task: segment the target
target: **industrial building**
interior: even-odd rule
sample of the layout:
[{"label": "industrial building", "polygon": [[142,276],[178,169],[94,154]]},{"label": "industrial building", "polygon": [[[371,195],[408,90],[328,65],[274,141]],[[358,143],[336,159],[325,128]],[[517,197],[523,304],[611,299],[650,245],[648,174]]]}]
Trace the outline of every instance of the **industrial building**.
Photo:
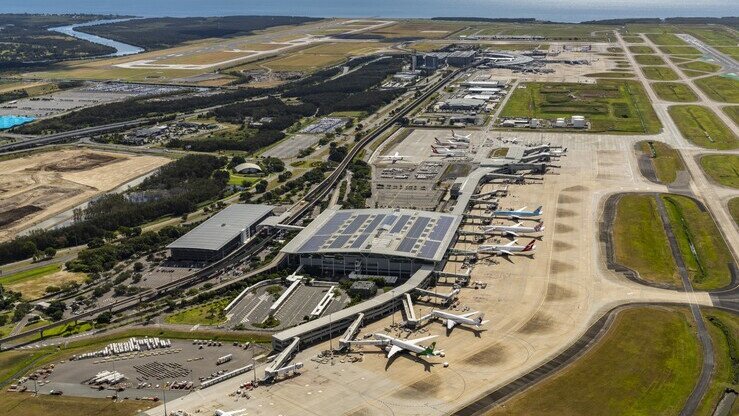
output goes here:
[{"label": "industrial building", "polygon": [[445,101],[440,105],[440,109],[448,111],[474,111],[482,109],[485,106],[486,102],[482,100],[477,99],[457,98],[453,98]]},{"label": "industrial building", "polygon": [[281,251],[289,255],[291,263],[298,264],[305,270],[325,276],[343,277],[353,273],[361,275],[409,277],[421,267],[440,263],[461,221],[461,216],[416,210],[388,209],[329,210],[322,213],[284,247]]},{"label": "industrial building", "polygon": [[209,262],[222,259],[249,240],[256,232],[256,228],[258,224],[273,213],[274,206],[247,204],[235,204],[229,206],[216,214],[167,246],[170,251],[171,259],[179,261],[186,261]]}]

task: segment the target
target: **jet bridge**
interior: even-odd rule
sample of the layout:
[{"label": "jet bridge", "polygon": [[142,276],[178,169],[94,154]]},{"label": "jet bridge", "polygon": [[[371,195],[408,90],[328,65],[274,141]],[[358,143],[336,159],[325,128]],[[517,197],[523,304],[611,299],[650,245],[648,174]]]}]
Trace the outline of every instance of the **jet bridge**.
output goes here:
[{"label": "jet bridge", "polygon": [[269,367],[265,368],[265,380],[271,380],[281,374],[283,374],[287,371],[299,369],[303,365],[299,363],[300,367],[287,369],[294,366],[285,366],[292,356],[294,352],[296,352],[300,342],[300,337],[294,337],[292,341],[275,359]]},{"label": "jet bridge", "polygon": [[359,331],[360,327],[362,324],[364,317],[364,313],[358,313],[356,319],[350,325],[346,330],[343,336],[339,340],[339,346],[338,350],[340,351],[344,350],[350,346],[350,341],[352,341]]},{"label": "jet bridge", "polygon": [[471,197],[475,198],[484,198],[490,196],[506,196],[508,193],[508,185],[506,185],[502,188],[499,188],[492,191],[481,193],[476,194]]},{"label": "jet bridge", "polygon": [[441,299],[445,304],[449,304],[455,300],[457,295],[460,291],[460,289],[454,289],[450,292],[448,294],[438,293],[424,289],[417,288],[413,291],[419,294],[425,296],[435,297]]}]

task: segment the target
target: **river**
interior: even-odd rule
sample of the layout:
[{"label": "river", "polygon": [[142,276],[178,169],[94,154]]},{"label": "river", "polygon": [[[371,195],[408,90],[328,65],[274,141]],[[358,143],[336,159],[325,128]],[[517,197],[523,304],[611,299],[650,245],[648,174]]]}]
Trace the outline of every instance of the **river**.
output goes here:
[{"label": "river", "polygon": [[83,27],[109,23],[116,23],[131,20],[130,18],[126,19],[117,19],[99,20],[65,26],[49,28],[48,30],[57,32],[95,43],[115,48],[116,52],[105,56],[123,56],[141,53],[145,50],[136,46],[127,44],[87,33],[76,31],[75,29],[79,27]]}]

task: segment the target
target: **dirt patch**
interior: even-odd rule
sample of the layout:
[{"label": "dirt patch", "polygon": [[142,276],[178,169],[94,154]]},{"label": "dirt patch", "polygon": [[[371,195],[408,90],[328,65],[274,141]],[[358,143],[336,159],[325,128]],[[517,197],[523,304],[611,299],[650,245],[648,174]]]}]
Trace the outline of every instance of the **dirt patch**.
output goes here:
[{"label": "dirt patch", "polygon": [[553,246],[554,250],[558,252],[571,250],[575,246],[571,244],[563,241],[557,240],[558,241],[554,241]]},{"label": "dirt patch", "polygon": [[12,223],[29,215],[42,210],[42,208],[36,206],[30,205],[25,205],[20,207],[12,208],[8,210],[0,212],[0,227]]},{"label": "dirt patch", "polygon": [[520,333],[529,334],[544,333],[549,332],[553,328],[554,324],[554,320],[548,315],[542,312],[537,312],[534,316],[521,327],[518,331]]},{"label": "dirt patch", "polygon": [[550,265],[550,272],[553,274],[558,274],[568,272],[575,270],[575,267],[571,264],[563,262],[556,260],[552,260],[551,264]]},{"label": "dirt patch", "polygon": [[84,273],[74,273],[66,271],[60,271],[55,273],[38,278],[34,278],[22,281],[16,284],[7,285],[7,289],[21,293],[24,299],[35,299],[45,294],[45,289],[49,286],[56,286],[58,287],[64,283],[72,281],[78,282],[82,282],[86,276]]},{"label": "dirt patch", "polygon": [[347,416],[371,416],[377,413],[372,410],[373,409],[369,409],[366,407],[362,407],[360,408],[355,410],[350,412],[351,413],[346,413]]},{"label": "dirt patch", "polygon": [[548,286],[545,301],[559,301],[568,299],[572,298],[576,295],[573,291],[562,286],[551,282]]},{"label": "dirt patch", "polygon": [[576,213],[575,211],[561,208],[558,208],[556,213],[556,217],[559,218],[566,218],[573,217],[577,214]]},{"label": "dirt patch", "polygon": [[467,357],[463,361],[464,364],[476,365],[489,367],[497,365],[505,362],[509,356],[509,353],[504,345],[496,344],[487,347]]},{"label": "dirt patch", "polygon": [[76,155],[36,166],[27,170],[47,171],[66,172],[73,172],[91,169],[109,164],[114,162],[126,160],[125,159],[106,154],[94,153],[84,153],[86,154]]},{"label": "dirt patch", "polygon": [[569,233],[573,231],[574,231],[574,227],[569,225],[558,223],[555,227],[555,232],[560,233]]},{"label": "dirt patch", "polygon": [[560,194],[558,198],[558,204],[570,204],[574,203],[581,202],[581,199],[565,194]]},{"label": "dirt patch", "polygon": [[417,381],[397,391],[394,396],[402,398],[412,398],[425,397],[439,393],[443,387],[443,382],[437,374],[433,375]]},{"label": "dirt patch", "polygon": [[582,185],[574,185],[576,186],[569,187],[562,190],[562,192],[583,192],[588,190],[588,188]]}]

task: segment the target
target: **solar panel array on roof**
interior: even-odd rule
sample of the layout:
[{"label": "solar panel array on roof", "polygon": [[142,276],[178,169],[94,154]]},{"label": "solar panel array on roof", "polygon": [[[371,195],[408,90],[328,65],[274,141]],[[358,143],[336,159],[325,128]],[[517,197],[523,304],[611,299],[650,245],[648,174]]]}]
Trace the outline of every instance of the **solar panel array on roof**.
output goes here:
[{"label": "solar panel array on roof", "polygon": [[343,235],[339,235],[329,247],[329,248],[334,249],[343,247],[346,242],[348,241],[351,236],[350,234],[341,234]]},{"label": "solar panel array on roof", "polygon": [[399,220],[398,220],[390,231],[392,233],[396,233],[400,232],[405,225],[411,217],[410,215],[402,215]]},{"label": "solar panel array on roof", "polygon": [[408,238],[412,238],[416,239],[420,237],[423,231],[429,223],[430,218],[426,217],[418,217],[415,222],[409,231],[407,235]]},{"label": "solar panel array on roof", "polygon": [[454,217],[441,217],[437,222],[435,226],[431,232],[428,238],[430,240],[442,240],[447,235],[448,231],[454,220]]},{"label": "solar panel array on roof", "polygon": [[410,238],[406,238],[404,239],[403,239],[399,246],[398,245],[397,251],[402,252],[410,252],[413,248],[417,240],[418,239]]},{"label": "solar panel array on roof", "polygon": [[358,215],[347,227],[343,232],[343,234],[352,234],[356,232],[366,220],[369,216],[369,215],[364,214],[362,215]]},{"label": "solar panel array on roof", "polygon": [[418,253],[419,257],[426,258],[433,258],[441,242],[439,241],[431,241],[429,240],[423,245]]}]

